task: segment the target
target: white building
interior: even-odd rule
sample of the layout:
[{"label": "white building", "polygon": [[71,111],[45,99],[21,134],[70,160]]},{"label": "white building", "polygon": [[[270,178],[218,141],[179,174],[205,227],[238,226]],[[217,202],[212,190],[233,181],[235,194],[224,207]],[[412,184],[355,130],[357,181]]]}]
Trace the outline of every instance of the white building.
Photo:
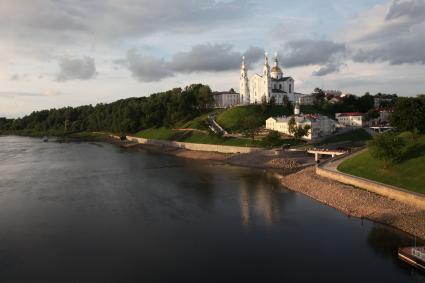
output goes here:
[{"label": "white building", "polygon": [[311,129],[310,130],[307,136],[302,137],[308,140],[313,140],[330,135],[335,131],[335,121],[325,116],[317,115],[305,114],[307,115],[298,115],[290,117],[271,117],[266,120],[266,129],[273,130],[287,135],[291,135],[289,128],[289,123],[292,117],[294,117],[297,126],[302,126],[309,125]]},{"label": "white building", "polygon": [[298,101],[300,105],[314,105],[315,100],[315,96],[312,94],[298,94],[297,92],[296,96],[298,97]]},{"label": "white building", "polygon": [[226,108],[235,106],[240,104],[240,94],[235,92],[231,92],[229,91],[227,92],[213,92],[212,94],[214,98],[214,103],[215,107],[220,108]]},{"label": "white building", "polygon": [[335,116],[339,124],[346,126],[358,127],[362,127],[366,125],[367,123],[366,119],[366,115],[364,113],[356,112],[350,112],[348,113],[336,113]]},{"label": "white building", "polygon": [[277,54],[275,57],[273,66],[270,70],[267,53],[266,52],[261,75],[257,73],[248,80],[248,74],[245,62],[245,57],[242,58],[240,77],[240,100],[242,104],[254,104],[261,103],[264,98],[268,103],[273,96],[277,104],[282,104],[286,95],[291,103],[296,101],[296,96],[294,92],[294,81],[292,77],[284,77],[278,63]]}]

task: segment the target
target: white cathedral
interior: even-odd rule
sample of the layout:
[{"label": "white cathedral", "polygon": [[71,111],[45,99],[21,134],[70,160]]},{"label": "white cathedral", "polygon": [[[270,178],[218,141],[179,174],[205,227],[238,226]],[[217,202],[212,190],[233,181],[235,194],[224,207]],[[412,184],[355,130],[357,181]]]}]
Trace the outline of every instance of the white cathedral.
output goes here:
[{"label": "white cathedral", "polygon": [[264,98],[268,103],[273,96],[277,104],[282,104],[284,101],[284,96],[287,96],[289,101],[294,103],[297,99],[294,90],[294,81],[292,77],[284,77],[281,69],[278,63],[277,54],[275,54],[274,63],[271,69],[268,60],[268,56],[266,52],[263,65],[262,75],[256,74],[249,79],[248,78],[248,74],[245,62],[245,57],[242,57],[242,61],[240,74],[240,104],[254,104],[261,103]]}]

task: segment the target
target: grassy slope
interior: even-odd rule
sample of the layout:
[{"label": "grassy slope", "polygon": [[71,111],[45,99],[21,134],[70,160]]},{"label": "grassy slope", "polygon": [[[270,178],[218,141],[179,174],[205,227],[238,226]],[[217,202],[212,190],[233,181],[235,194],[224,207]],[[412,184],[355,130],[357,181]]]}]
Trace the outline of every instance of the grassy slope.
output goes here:
[{"label": "grassy slope", "polygon": [[366,130],[362,129],[358,129],[345,133],[340,134],[333,136],[332,136],[320,142],[320,145],[324,145],[329,144],[340,142],[360,142],[364,143],[372,138],[371,136]]},{"label": "grassy slope", "polygon": [[423,135],[415,146],[405,135],[404,137],[406,141],[405,154],[403,160],[399,163],[390,166],[386,169],[383,169],[383,162],[374,159],[367,151],[343,162],[343,163],[339,165],[338,170],[347,173],[403,188],[413,191],[425,194],[425,135]]},{"label": "grassy slope", "polygon": [[223,127],[227,130],[231,131],[235,131],[240,130],[240,121],[247,116],[251,116],[260,117],[263,126],[265,124],[265,120],[272,116],[292,115],[292,112],[285,108],[281,106],[274,106],[273,109],[269,109],[264,112],[261,109],[261,105],[248,105],[246,106],[241,106],[230,108],[218,114],[217,118],[217,122]]}]

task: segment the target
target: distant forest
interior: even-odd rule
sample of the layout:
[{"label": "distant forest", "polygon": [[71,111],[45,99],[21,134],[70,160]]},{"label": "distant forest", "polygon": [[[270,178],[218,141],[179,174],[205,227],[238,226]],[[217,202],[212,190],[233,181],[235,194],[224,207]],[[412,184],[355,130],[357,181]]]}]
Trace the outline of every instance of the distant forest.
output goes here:
[{"label": "distant forest", "polygon": [[133,133],[146,128],[163,126],[168,127],[174,126],[178,122],[189,120],[206,112],[212,108],[214,101],[210,87],[202,84],[193,84],[182,89],[178,87],[165,92],[153,94],[148,97],[131,98],[119,100],[113,103],[82,106],[78,107],[65,107],[65,108],[36,111],[22,118],[12,119],[0,118],[0,131],[19,131],[24,130],[38,133],[59,132],[98,131],[108,131],[126,133]]},{"label": "distant forest", "polygon": [[[29,115],[16,119],[0,118],[0,133],[16,133],[40,135],[87,131],[108,131],[118,133],[134,133],[144,129],[155,127],[175,127],[195,118],[212,110],[214,106],[214,100],[212,92],[209,86],[201,84],[193,84],[184,88],[178,88],[144,97],[122,99],[112,103],[63,108],[38,111],[33,112]],[[346,96],[338,103],[330,103],[322,90],[317,87],[313,93],[315,97],[315,105],[302,107],[303,113],[319,113],[333,117],[336,112],[352,112],[356,111],[367,113],[370,118],[379,115],[374,108],[374,97],[391,98],[391,102],[387,102],[380,107],[394,107],[394,112],[391,116],[391,124],[400,130],[410,131],[414,129],[425,134],[425,95],[419,95],[415,97],[398,97],[394,94],[378,94],[374,96],[367,93],[361,97],[351,96]],[[268,114],[267,109],[276,107],[273,99],[268,103],[264,102],[258,106],[264,114]],[[292,106],[289,102],[284,106],[292,111]],[[259,126],[254,123],[253,127]]]}]

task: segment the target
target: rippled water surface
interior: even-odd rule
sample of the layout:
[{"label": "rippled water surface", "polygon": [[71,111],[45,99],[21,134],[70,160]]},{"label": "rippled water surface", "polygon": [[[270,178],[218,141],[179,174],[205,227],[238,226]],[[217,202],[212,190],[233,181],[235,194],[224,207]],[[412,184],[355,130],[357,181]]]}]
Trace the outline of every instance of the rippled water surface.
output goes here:
[{"label": "rippled water surface", "polygon": [[271,177],[261,171],[175,158],[171,156],[126,150],[104,143],[44,143],[37,139],[17,137],[0,137],[0,282],[387,282],[425,282],[424,275],[399,261],[396,255],[397,245],[414,243],[406,235],[378,224],[348,217],[331,208],[283,188]]}]

